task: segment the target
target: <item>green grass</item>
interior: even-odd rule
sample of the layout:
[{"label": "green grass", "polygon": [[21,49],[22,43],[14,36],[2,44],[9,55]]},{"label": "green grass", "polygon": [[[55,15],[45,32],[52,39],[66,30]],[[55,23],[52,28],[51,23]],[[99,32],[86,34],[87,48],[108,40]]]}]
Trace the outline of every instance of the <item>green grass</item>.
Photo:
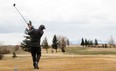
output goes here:
[{"label": "green grass", "polygon": [[[87,47],[69,47],[69,48],[66,48],[66,54],[75,54],[75,55],[115,55],[116,54],[116,51],[115,52],[116,48],[87,48]],[[112,50],[109,49],[112,49]],[[91,50],[91,49],[93,49]],[[103,49],[101,50],[101,49]],[[114,49],[114,50],[113,49]],[[113,50],[113,51],[112,51]]]}]

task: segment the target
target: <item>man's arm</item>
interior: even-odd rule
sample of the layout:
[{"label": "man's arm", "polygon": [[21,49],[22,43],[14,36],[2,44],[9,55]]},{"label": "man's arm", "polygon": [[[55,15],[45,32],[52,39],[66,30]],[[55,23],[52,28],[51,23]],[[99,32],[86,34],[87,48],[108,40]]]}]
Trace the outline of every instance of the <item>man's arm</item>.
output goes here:
[{"label": "man's arm", "polygon": [[28,36],[29,35],[33,34],[34,29],[30,29],[28,32]]}]

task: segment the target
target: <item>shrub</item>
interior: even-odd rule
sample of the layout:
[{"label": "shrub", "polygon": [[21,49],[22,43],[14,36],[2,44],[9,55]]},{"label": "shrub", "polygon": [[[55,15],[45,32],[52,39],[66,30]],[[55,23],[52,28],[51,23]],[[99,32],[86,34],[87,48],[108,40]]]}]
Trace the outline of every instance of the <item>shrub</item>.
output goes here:
[{"label": "shrub", "polygon": [[13,54],[12,58],[16,58],[17,57],[15,52],[13,52]]},{"label": "shrub", "polygon": [[6,49],[5,47],[2,51],[1,49],[1,53],[4,54],[9,54],[10,52],[10,50]]},{"label": "shrub", "polygon": [[0,47],[0,60],[2,60],[3,56],[3,54],[9,54],[10,52],[11,51],[6,48]]},{"label": "shrub", "polygon": [[3,56],[3,55],[0,50],[0,60],[2,60]]},{"label": "shrub", "polygon": [[2,60],[3,56],[3,54],[0,54],[0,60]]}]

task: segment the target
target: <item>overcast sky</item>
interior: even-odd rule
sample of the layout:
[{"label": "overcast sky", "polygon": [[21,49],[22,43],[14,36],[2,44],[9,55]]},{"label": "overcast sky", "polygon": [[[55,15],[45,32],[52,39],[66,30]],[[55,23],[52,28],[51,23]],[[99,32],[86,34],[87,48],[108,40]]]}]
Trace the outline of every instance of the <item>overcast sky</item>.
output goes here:
[{"label": "overcast sky", "polygon": [[96,39],[103,41],[108,41],[109,38],[110,40],[110,36],[114,36],[113,37],[116,41],[116,0],[0,0],[0,42],[2,42],[5,44],[20,44],[21,40],[22,41],[24,33],[24,29],[26,28],[26,24],[19,14],[18,13],[13,6],[14,2],[16,5],[16,6],[21,13],[25,18],[27,21],[31,20],[35,28],[38,28],[40,24],[44,24],[46,27],[46,29],[43,37],[41,38],[47,37],[47,38],[50,43],[52,39],[55,34],[57,35],[61,35],[67,37],[71,41],[79,42],[83,36],[83,38],[85,38],[93,40]]}]

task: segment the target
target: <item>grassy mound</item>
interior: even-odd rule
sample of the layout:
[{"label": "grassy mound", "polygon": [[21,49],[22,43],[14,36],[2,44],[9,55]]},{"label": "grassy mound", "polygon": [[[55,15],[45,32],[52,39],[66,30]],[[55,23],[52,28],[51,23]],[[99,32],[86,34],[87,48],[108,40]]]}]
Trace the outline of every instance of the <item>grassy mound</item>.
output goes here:
[{"label": "grassy mound", "polygon": [[96,48],[82,47],[68,47],[70,48],[66,48],[66,54],[72,54],[85,55],[115,55],[116,53],[116,48]]}]

